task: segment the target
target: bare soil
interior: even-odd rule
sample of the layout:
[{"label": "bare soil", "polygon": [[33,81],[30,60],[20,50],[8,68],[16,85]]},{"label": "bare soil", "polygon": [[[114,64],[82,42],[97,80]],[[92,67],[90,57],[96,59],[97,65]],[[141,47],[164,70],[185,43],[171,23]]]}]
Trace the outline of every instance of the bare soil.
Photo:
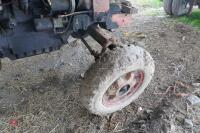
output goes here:
[{"label": "bare soil", "polygon": [[[152,55],[156,63],[156,72],[153,80],[143,95],[137,100],[123,110],[106,117],[101,117],[90,114],[81,104],[79,94],[79,89],[83,74],[91,65],[95,61],[86,48],[79,40],[65,46],[59,51],[48,54],[12,61],[4,58],[2,62],[3,66],[0,72],[0,132],[5,133],[97,133],[107,133],[111,132],[124,133],[185,133],[189,132],[200,133],[200,110],[199,105],[192,106],[186,102],[185,94],[192,94],[200,97],[199,87],[192,86],[192,83],[200,83],[200,30],[177,22],[167,16],[163,15],[147,16],[141,13],[134,15],[133,22],[130,26],[118,30],[114,33],[121,38],[123,43],[141,46],[148,50]],[[187,127],[184,123],[185,118],[191,120],[193,125],[192,127]],[[96,44],[89,38],[88,39],[92,45]],[[171,90],[176,86],[176,94]],[[172,86],[169,92],[165,93],[170,86]]]}]

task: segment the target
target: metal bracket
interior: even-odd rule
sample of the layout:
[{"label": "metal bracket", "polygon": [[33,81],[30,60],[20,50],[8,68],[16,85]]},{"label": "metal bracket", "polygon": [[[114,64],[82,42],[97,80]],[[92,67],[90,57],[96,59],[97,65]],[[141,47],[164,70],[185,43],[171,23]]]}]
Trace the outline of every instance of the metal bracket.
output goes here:
[{"label": "metal bracket", "polygon": [[111,32],[106,31],[99,27],[100,26],[94,25],[92,26],[90,26],[88,30],[88,34],[95,40],[104,48],[106,48],[110,46],[110,45],[114,45],[120,43],[118,39],[114,36],[113,37],[113,33],[112,35]]},{"label": "metal bracket", "polygon": [[90,47],[90,46],[85,39],[81,37],[80,40],[81,38],[81,40],[85,45],[91,54],[92,55],[96,58],[95,59],[99,57],[99,54]]},{"label": "metal bracket", "polygon": [[95,25],[90,27],[89,28],[87,33],[102,46],[102,49],[100,53],[98,53],[91,48],[85,39],[81,37],[81,40],[85,45],[90,52],[95,58],[96,59],[97,59],[105,52],[107,48],[112,45],[113,46],[121,44],[121,43],[116,37],[111,34],[111,32],[106,31],[99,27],[100,26]]}]

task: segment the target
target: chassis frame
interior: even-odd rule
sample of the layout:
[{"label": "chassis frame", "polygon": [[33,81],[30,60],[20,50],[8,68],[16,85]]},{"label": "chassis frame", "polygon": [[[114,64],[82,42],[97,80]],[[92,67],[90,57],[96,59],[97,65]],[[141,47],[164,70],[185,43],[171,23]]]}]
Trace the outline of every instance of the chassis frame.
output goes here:
[{"label": "chassis frame", "polygon": [[[125,1],[127,2],[116,3],[121,5],[120,6],[122,12],[111,14],[110,13],[110,1],[108,0],[91,0],[92,2],[92,8],[93,6],[91,13],[93,21],[91,25],[87,27],[87,29],[81,32],[75,32],[75,34],[72,33],[73,31],[68,32],[73,34],[73,37],[81,39],[93,56],[94,54],[95,58],[97,58],[104,52],[106,48],[107,48],[111,45],[115,45],[120,43],[117,38],[113,36],[111,32],[106,32],[105,30],[109,31],[110,30],[123,26],[131,22],[131,14],[135,11],[133,7],[132,6],[131,7],[129,2]],[[46,50],[40,51],[34,50],[34,45],[32,45],[36,42],[31,42],[31,39],[27,39],[25,43],[30,41],[30,45],[22,44],[24,45],[15,46],[15,44],[5,44],[5,40],[7,39],[1,39],[3,40],[0,44],[0,59],[6,57],[10,58],[12,60],[23,58],[40,54],[47,53],[60,49],[61,46],[65,44],[69,43],[67,39],[65,42],[60,43],[60,42],[54,46],[52,46],[53,44],[48,45],[50,44],[44,45],[44,46],[49,48]],[[88,35],[89,35],[97,41],[102,47],[102,51],[101,53],[97,53],[93,50],[90,47],[84,38],[84,37]],[[31,54],[24,52],[23,53],[24,49],[31,49],[28,51],[34,51]],[[47,37],[47,42],[48,42],[54,39],[52,38]],[[82,5],[83,4],[87,4],[84,0],[80,0]],[[79,12],[75,12],[70,14],[74,15],[79,14]],[[43,35],[39,31],[38,35]],[[42,43],[46,42],[44,41],[46,40],[42,39]],[[107,25],[112,28],[106,28]],[[17,40],[23,39],[23,37],[18,39]],[[54,41],[55,44],[59,41]],[[36,46],[41,49],[41,46]],[[0,62],[0,69],[1,67],[1,60]],[[17,53],[22,53],[22,57],[20,54]],[[20,33],[15,33],[18,34],[22,34]],[[19,43],[20,41],[19,42],[15,42],[15,43]],[[55,49],[53,48],[51,47],[55,47]],[[67,37],[69,36],[68,34]],[[23,48],[26,47],[28,48]]]}]

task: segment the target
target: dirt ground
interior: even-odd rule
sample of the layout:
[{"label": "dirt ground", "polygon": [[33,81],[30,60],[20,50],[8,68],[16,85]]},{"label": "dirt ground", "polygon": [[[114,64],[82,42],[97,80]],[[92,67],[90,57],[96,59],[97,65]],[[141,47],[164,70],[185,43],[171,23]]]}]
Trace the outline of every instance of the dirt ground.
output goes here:
[{"label": "dirt ground", "polygon": [[[0,132],[3,133],[92,133],[177,133],[188,133],[192,132],[196,133],[200,133],[200,105],[192,105],[186,101],[188,94],[200,97],[200,86],[196,83],[200,83],[200,30],[182,24],[177,22],[160,11],[159,15],[145,15],[144,11],[133,16],[133,24],[127,27],[119,29],[114,33],[120,36],[123,42],[143,47],[149,51],[155,60],[156,66],[156,72],[153,80],[143,95],[137,100],[123,110],[106,117],[101,117],[90,114],[81,104],[79,96],[79,88],[82,78],[80,78],[94,61],[94,59],[83,44],[79,40],[65,46],[59,51],[48,54],[22,59],[15,61],[11,61],[7,59],[3,59],[2,64],[2,69],[0,72]],[[173,92],[173,88],[176,88],[175,93]],[[94,44],[91,39],[91,44]]]}]

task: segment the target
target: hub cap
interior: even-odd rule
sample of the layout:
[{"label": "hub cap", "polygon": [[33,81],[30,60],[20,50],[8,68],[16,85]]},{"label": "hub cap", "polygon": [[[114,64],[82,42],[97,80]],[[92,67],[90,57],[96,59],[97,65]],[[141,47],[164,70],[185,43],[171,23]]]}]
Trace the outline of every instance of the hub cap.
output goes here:
[{"label": "hub cap", "polygon": [[138,72],[131,72],[126,74],[122,76],[118,79],[110,86],[106,92],[103,97],[103,102],[104,106],[108,107],[112,107],[121,104],[133,96],[139,89],[143,83],[144,79],[144,72],[140,71],[136,71]]}]

